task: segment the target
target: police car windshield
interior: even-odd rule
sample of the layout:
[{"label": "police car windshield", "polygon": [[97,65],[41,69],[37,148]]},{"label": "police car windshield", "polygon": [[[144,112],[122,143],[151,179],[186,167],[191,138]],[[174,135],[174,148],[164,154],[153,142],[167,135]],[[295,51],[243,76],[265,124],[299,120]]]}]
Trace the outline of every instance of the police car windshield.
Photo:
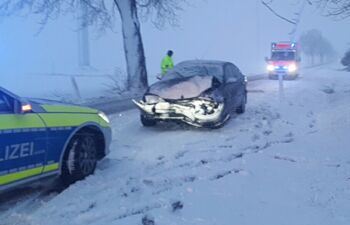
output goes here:
[{"label": "police car windshield", "polygon": [[4,95],[0,93],[0,113],[7,113],[11,111],[11,103],[9,99]]},{"label": "police car windshield", "polygon": [[275,60],[273,61],[280,60],[294,60],[295,58],[295,52],[273,52],[271,58],[271,60]]}]

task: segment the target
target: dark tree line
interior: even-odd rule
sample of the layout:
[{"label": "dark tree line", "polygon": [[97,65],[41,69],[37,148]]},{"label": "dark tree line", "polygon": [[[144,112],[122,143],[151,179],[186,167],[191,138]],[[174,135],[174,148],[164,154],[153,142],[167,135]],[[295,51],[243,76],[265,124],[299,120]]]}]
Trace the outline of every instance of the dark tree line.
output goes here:
[{"label": "dark tree line", "polygon": [[317,63],[323,64],[324,63],[333,60],[336,55],[336,53],[333,47],[329,41],[325,38],[319,30],[314,29],[303,33],[300,37],[299,42],[301,46],[302,52],[311,59],[311,64],[313,65]]}]

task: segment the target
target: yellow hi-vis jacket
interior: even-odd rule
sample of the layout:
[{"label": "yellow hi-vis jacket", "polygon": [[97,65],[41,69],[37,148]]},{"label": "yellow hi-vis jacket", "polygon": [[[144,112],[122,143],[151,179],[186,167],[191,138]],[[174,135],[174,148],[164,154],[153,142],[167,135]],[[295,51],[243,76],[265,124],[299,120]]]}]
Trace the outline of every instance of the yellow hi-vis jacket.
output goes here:
[{"label": "yellow hi-vis jacket", "polygon": [[168,70],[174,68],[174,64],[172,58],[170,56],[166,55],[163,59],[161,63],[161,74],[164,75],[165,75]]}]

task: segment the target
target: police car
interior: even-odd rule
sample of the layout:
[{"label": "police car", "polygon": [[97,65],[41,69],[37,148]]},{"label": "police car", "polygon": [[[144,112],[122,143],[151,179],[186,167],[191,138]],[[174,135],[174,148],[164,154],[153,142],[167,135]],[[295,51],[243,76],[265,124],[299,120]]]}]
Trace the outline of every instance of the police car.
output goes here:
[{"label": "police car", "polygon": [[66,105],[59,102],[44,100],[22,98],[0,87],[0,191],[49,176],[60,176],[65,183],[69,184],[82,179],[94,172],[97,161],[101,159],[107,154],[111,138],[111,131],[108,119],[106,115],[94,109],[73,105]]}]

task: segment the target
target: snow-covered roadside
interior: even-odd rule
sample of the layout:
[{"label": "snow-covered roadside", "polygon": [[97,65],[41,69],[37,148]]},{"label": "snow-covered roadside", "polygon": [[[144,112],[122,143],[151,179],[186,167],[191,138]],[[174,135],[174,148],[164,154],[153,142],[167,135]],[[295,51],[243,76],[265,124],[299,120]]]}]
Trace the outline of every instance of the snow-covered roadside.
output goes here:
[{"label": "snow-covered roadside", "polygon": [[258,81],[251,84],[247,112],[233,119],[223,128],[216,130],[199,129],[171,124],[161,124],[154,128],[141,127],[136,109],[112,116],[114,135],[111,154],[100,165],[95,175],[77,183],[53,198],[44,198],[36,204],[36,210],[27,209],[21,201],[8,210],[0,212],[1,224],[46,224],[91,224],[98,225],[113,224],[142,224],[142,219],[145,215],[156,224],[206,224],[210,225],[255,224],[311,224],[349,224],[350,195],[350,159],[348,131],[350,127],[350,74],[325,68],[305,70],[303,78],[285,83],[285,101],[280,102],[277,95],[278,86],[277,81]]}]

